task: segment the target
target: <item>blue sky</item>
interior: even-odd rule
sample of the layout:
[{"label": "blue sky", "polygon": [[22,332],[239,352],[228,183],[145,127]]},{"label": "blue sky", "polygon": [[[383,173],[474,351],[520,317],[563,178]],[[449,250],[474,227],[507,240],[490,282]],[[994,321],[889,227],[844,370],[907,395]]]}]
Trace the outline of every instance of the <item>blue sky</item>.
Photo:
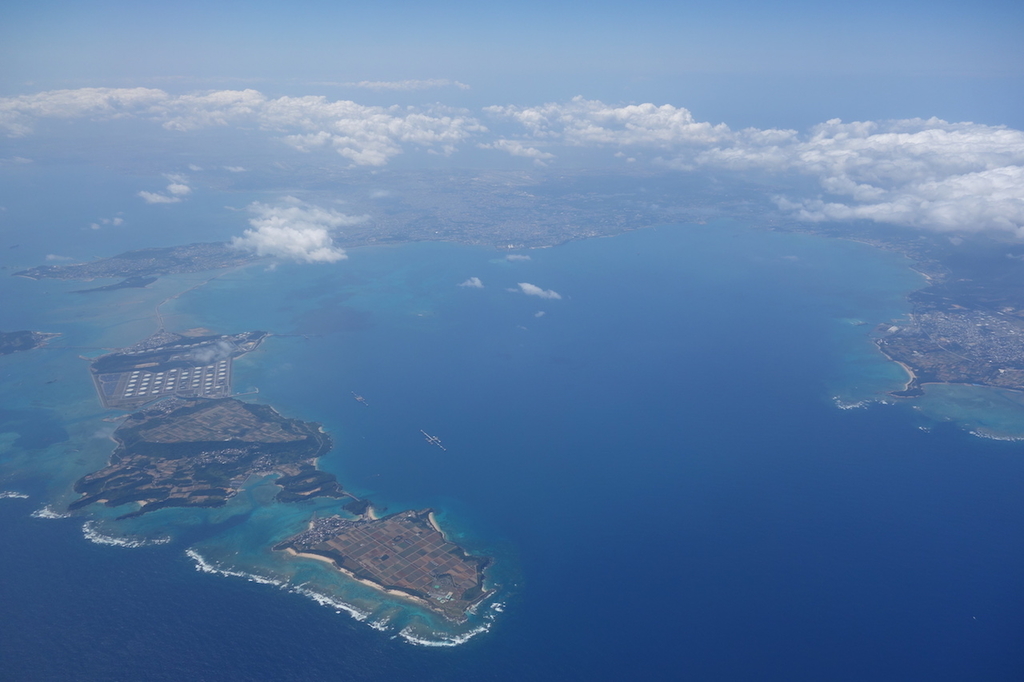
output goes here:
[{"label": "blue sky", "polygon": [[[655,102],[687,107],[702,119],[745,125],[803,127],[837,116],[847,120],[927,116],[1024,127],[1024,50],[1020,37],[1024,22],[1023,2],[773,2],[459,2],[396,2],[210,3],[44,2],[7,6],[0,27],[0,90],[5,96],[68,87],[146,85],[174,92],[251,86],[271,94],[314,94],[354,98],[356,92],[331,84],[366,80],[451,79],[472,85],[470,90],[446,93],[445,102],[456,105],[535,104],[582,95],[611,102]],[[437,93],[368,95],[359,100],[366,103],[425,102]]]}]

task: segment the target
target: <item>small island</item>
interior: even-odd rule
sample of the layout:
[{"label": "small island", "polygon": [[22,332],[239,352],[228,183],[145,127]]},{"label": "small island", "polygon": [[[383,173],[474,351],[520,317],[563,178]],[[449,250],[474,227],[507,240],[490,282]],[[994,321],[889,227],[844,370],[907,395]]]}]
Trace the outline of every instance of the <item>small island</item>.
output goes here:
[{"label": "small island", "polygon": [[432,509],[401,512],[377,519],[369,513],[355,520],[334,516],[312,520],[309,528],[276,546],[276,550],[326,561],[345,574],[376,589],[411,600],[455,622],[464,622],[468,611],[490,594],[484,589],[484,571],[490,562],[490,558],[473,556],[446,538],[434,519]]},{"label": "small island", "polygon": [[235,495],[249,475],[281,474],[276,483],[282,487],[278,500],[297,501],[319,496],[340,497],[344,494],[334,476],[316,469],[316,460],[332,448],[331,438],[315,423],[285,418],[269,406],[245,403],[231,398],[186,400],[170,397],[151,408],[131,415],[112,435],[118,444],[107,467],[79,479],[73,489],[82,496],[68,507],[73,511],[99,501],[111,507],[138,502],[139,508],[118,518],[128,518],[166,507],[219,507]]},{"label": "small island", "polygon": [[47,333],[31,331],[4,332],[0,331],[0,355],[5,355],[20,351],[25,351],[40,347],[44,345],[51,339],[61,335],[58,333]]}]

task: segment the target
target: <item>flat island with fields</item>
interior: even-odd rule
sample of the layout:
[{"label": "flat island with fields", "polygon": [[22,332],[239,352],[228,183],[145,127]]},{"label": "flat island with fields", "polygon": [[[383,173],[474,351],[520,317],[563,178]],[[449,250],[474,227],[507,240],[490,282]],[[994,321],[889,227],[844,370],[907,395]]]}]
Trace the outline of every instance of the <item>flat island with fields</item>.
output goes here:
[{"label": "flat island with fields", "polygon": [[465,620],[467,612],[489,594],[484,587],[484,571],[490,562],[489,558],[470,555],[464,549],[447,539],[434,519],[432,509],[404,511],[378,519],[368,515],[355,520],[334,516],[313,520],[307,530],[292,537],[274,548],[297,555],[329,561],[335,568],[375,588],[410,599],[457,623]]}]

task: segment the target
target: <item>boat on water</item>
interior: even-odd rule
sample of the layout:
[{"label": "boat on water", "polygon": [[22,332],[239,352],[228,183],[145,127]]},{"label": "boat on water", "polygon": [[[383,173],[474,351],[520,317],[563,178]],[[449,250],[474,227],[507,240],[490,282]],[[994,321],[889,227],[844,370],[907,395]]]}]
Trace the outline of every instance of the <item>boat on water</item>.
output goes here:
[{"label": "boat on water", "polygon": [[425,430],[420,429],[421,433],[425,436],[426,441],[431,444],[435,445],[443,451],[447,451],[441,442],[439,437],[431,435],[424,431]]}]

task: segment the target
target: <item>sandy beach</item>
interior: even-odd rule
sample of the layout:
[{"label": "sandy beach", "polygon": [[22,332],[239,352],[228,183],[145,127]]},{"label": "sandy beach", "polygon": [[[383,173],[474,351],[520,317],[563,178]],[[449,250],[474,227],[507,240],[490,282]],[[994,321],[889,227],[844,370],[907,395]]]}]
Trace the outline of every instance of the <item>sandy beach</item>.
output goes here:
[{"label": "sandy beach", "polygon": [[337,565],[335,561],[327,557],[316,554],[297,551],[290,547],[286,547],[285,552],[292,556],[314,559],[320,561],[328,563],[336,570],[337,570],[353,580],[376,590],[394,596],[411,601],[433,610],[433,605],[424,599],[400,590],[386,588],[379,584],[367,579],[360,578],[350,571]]}]

